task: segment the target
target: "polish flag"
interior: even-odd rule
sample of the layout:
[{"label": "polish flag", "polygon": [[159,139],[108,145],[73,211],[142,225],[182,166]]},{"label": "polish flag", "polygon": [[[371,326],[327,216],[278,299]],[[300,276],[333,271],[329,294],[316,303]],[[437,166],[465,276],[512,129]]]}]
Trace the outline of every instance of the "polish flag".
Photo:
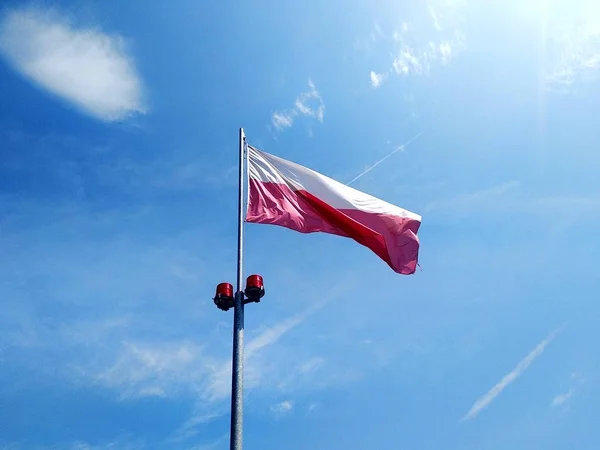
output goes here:
[{"label": "polish flag", "polygon": [[395,272],[408,275],[415,272],[418,261],[419,242],[417,234],[421,221],[421,216],[366,194],[307,168],[248,146],[248,173],[249,197],[246,215],[246,222],[278,225],[303,233],[322,232],[350,238],[370,249],[388,264]]}]

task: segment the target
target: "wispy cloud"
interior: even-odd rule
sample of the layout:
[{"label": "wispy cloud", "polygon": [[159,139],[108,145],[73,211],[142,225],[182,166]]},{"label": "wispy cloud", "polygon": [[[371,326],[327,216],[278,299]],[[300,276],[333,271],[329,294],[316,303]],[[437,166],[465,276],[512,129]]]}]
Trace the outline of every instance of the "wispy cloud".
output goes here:
[{"label": "wispy cloud", "polygon": [[375,41],[383,37],[384,35],[382,28],[376,21],[373,26],[374,31],[373,32],[371,36],[371,38],[374,42]]},{"label": "wispy cloud", "polygon": [[[194,391],[207,402],[218,402],[228,398],[230,390],[231,359],[223,360],[213,355],[202,346],[191,341],[178,341],[169,343],[135,342],[124,342],[117,360],[109,364],[103,363],[104,369],[77,367],[74,372],[79,376],[93,379],[94,383],[120,392],[120,398],[172,397],[189,390]],[[265,380],[265,373],[254,359],[257,355],[278,342],[281,337],[302,323],[316,308],[311,309],[268,327],[246,344],[244,353],[246,377],[245,389],[250,390],[259,386]],[[203,413],[189,424],[188,429],[209,419],[212,413]]]},{"label": "wispy cloud", "polygon": [[15,69],[28,79],[52,93],[70,102],[91,115],[106,121],[122,120],[136,113],[144,113],[146,109],[143,102],[141,83],[132,60],[127,53],[124,39],[119,36],[106,34],[95,28],[74,27],[67,18],[56,11],[31,7],[11,11],[5,14],[0,23],[0,52]]},{"label": "wispy cloud", "polygon": [[554,215],[557,210],[569,210],[569,220],[576,221],[585,216],[597,216],[600,212],[600,200],[595,192],[590,192],[588,196],[584,196],[568,194],[541,194],[516,180],[510,180],[494,186],[486,187],[468,193],[451,196],[444,199],[442,194],[436,194],[436,200],[428,203],[424,207],[424,212],[431,212],[442,213],[447,216],[462,216],[476,214],[495,214],[516,213],[530,215]]},{"label": "wispy cloud", "polygon": [[508,192],[518,187],[520,183],[514,180],[509,181],[499,185],[469,194],[464,198],[468,201],[471,200],[476,200],[487,199],[491,197],[495,197],[503,195]]},{"label": "wispy cloud", "polygon": [[201,413],[193,416],[185,422],[182,426],[177,429],[169,439],[172,442],[181,442],[189,439],[198,434],[199,428],[203,425],[207,424],[222,416],[220,413],[210,412],[208,413]]},{"label": "wispy cloud", "polygon": [[435,5],[431,3],[427,4],[427,22],[420,22],[405,21],[387,37],[379,27],[379,41],[388,46],[388,51],[392,56],[390,65],[384,70],[370,71],[370,77],[371,85],[377,89],[390,75],[395,74],[400,76],[421,75],[427,75],[437,65],[446,65],[464,49],[466,40],[461,30],[462,26],[462,2],[454,2],[442,1]]},{"label": "wispy cloud", "polygon": [[284,128],[291,127],[293,123],[295,116],[295,111],[288,112],[277,112],[273,114],[272,118],[272,122],[275,127],[280,130]]},{"label": "wispy cloud", "polygon": [[199,380],[206,377],[209,372],[210,359],[202,353],[199,346],[190,342],[182,342],[169,344],[125,343],[121,354],[114,363],[101,371],[81,372],[87,376],[91,376],[98,384],[108,388],[117,389],[121,392],[121,398],[163,397],[175,395],[179,389],[194,377]]},{"label": "wispy cloud", "polygon": [[[320,303],[299,314],[293,316],[265,329],[256,337],[250,340],[246,345],[244,351],[245,370],[247,379],[245,386],[250,389],[257,386],[263,378],[264,373],[259,365],[253,359],[257,354],[275,343],[287,333],[302,323],[312,314],[324,304]],[[213,373],[207,392],[207,397],[214,401],[225,398],[230,394],[230,384],[229,375],[231,372],[231,359],[221,364],[219,368]]]},{"label": "wispy cloud", "polygon": [[428,4],[427,6],[430,17],[432,21],[434,27],[437,31],[441,31],[442,28],[436,11],[432,6],[432,5]]},{"label": "wispy cloud", "polygon": [[387,78],[388,74],[389,73],[378,73],[371,71],[370,75],[371,79],[371,83],[373,87],[379,87],[383,81]]},{"label": "wispy cloud", "polygon": [[215,450],[222,449],[226,443],[229,439],[229,434],[227,433],[210,442],[205,444],[195,445],[189,448],[189,450]]},{"label": "wispy cloud", "polygon": [[[185,441],[198,434],[202,427],[226,413],[231,384],[231,358],[216,354],[212,347],[217,346],[215,341],[206,337],[202,344],[189,340],[165,340],[139,339],[135,341],[123,342],[120,349],[111,346],[111,353],[118,353],[115,359],[101,351],[92,360],[70,365],[71,376],[78,384],[99,386],[116,392],[121,401],[150,397],[167,399],[193,395],[198,401],[190,418],[174,431],[169,440],[175,442]],[[295,378],[314,379],[324,360],[318,357],[297,361],[297,367],[272,356],[279,353],[276,347],[281,338],[300,325],[312,314],[324,305],[327,301],[317,304],[300,313],[267,327],[247,342],[244,353],[245,367],[245,391],[249,392],[258,389],[271,394],[280,394],[294,391],[294,380],[290,376],[290,371],[295,372]],[[279,404],[281,414],[288,412],[292,406],[291,400]]]},{"label": "wispy cloud", "polygon": [[553,398],[552,403],[552,407],[556,407],[561,406],[567,402],[572,396],[574,394],[575,390],[573,387],[566,392],[558,395]]},{"label": "wispy cloud", "polygon": [[[488,187],[469,193],[457,196],[441,201],[430,202],[425,206],[425,210],[429,212],[436,210],[440,210],[465,213],[474,209],[478,209],[483,205],[489,205],[492,199],[496,200],[517,189],[521,184],[513,179],[495,186]],[[498,202],[495,201],[490,204],[498,206]]]},{"label": "wispy cloud", "polygon": [[317,402],[310,402],[306,409],[307,414],[310,414],[315,412],[321,408],[321,403]]},{"label": "wispy cloud", "polygon": [[291,412],[293,408],[293,404],[291,400],[286,400],[272,406],[271,410],[274,415],[279,418],[280,418],[291,413]]},{"label": "wispy cloud", "polygon": [[551,403],[552,408],[562,407],[566,406],[576,392],[578,386],[586,380],[579,374],[575,372],[570,375],[570,381],[571,387],[565,392],[559,394],[554,397]]},{"label": "wispy cloud", "polygon": [[494,386],[486,393],[475,401],[474,405],[460,421],[466,421],[474,418],[484,409],[492,403],[498,395],[500,395],[505,388],[517,380],[528,368],[543,352],[547,346],[551,343],[558,333],[564,329],[565,325],[563,325],[551,333],[543,340],[524,358],[518,363],[512,371],[507,374]]},{"label": "wispy cloud", "polygon": [[393,151],[370,166],[350,181],[347,184],[349,185],[356,181],[363,176],[368,173],[380,164],[395,154],[400,151],[404,151],[408,145],[409,145],[421,136],[421,133],[414,136],[402,145],[395,147]]},{"label": "wispy cloud", "polygon": [[325,105],[313,81],[309,79],[308,84],[309,90],[301,93],[295,98],[294,106],[290,109],[275,112],[272,116],[272,125],[278,130],[282,130],[291,127],[296,119],[303,116],[313,118],[323,123],[324,117]]},{"label": "wispy cloud", "polygon": [[577,81],[596,79],[600,73],[600,7],[597,2],[584,0],[572,5],[561,5],[556,2],[541,2],[535,12],[537,16],[543,18],[544,56],[544,85],[548,90],[568,92],[569,88]]},{"label": "wispy cloud", "polygon": [[370,34],[362,37],[356,37],[353,44],[354,49],[358,51],[369,51],[372,47],[376,46],[378,42],[386,39],[386,35],[385,32],[380,24],[374,21]]},{"label": "wispy cloud", "polygon": [[147,447],[144,442],[139,441],[132,441],[124,438],[109,442],[98,444],[91,444],[87,442],[83,441],[76,441],[72,443],[68,448],[70,450],[141,450]]}]

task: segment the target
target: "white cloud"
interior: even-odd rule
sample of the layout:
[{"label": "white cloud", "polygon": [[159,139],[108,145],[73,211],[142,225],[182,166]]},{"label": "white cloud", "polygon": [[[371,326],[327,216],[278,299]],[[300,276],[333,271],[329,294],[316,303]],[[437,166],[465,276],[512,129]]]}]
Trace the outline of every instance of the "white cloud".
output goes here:
[{"label": "white cloud", "polygon": [[220,417],[222,414],[212,413],[208,413],[204,414],[198,414],[193,416],[189,419],[181,426],[175,431],[169,441],[178,442],[184,441],[198,434],[198,428],[202,425],[209,423],[214,420]]},{"label": "white cloud", "polygon": [[572,398],[576,391],[576,386],[581,384],[585,382],[585,378],[576,372],[572,372],[570,376],[570,381],[571,387],[567,391],[557,395],[552,399],[551,406],[554,408],[566,406],[566,405]]},{"label": "white cloud", "polygon": [[[81,383],[92,383],[118,392],[120,400],[125,400],[148,397],[169,398],[194,395],[198,400],[194,414],[174,432],[170,439],[174,441],[185,441],[198,433],[204,425],[228,412],[225,402],[229,397],[231,385],[231,358],[214,356],[210,350],[216,343],[200,345],[190,340],[175,340],[170,342],[156,342],[148,341],[124,342],[120,349],[115,349],[116,358],[107,354],[96,357],[94,362],[85,361],[86,365],[71,365],[72,377]],[[276,345],[284,335],[303,323],[309,316],[326,304],[327,299],[300,313],[267,327],[246,343],[244,352],[245,388],[246,393],[259,388],[269,392],[286,393],[294,390],[296,381],[300,378],[304,381],[314,379],[324,362],[323,358],[313,356],[309,359],[297,361],[297,366],[292,367],[289,362],[282,364],[282,358],[273,358],[273,352],[277,353]],[[279,416],[293,409],[290,400],[277,404]]]},{"label": "white cloud", "polygon": [[398,75],[403,75],[427,73],[429,72],[428,55],[426,52],[419,56],[415,53],[413,49],[408,46],[404,46],[397,54],[392,64],[393,68]]},{"label": "white cloud", "polygon": [[54,11],[33,8],[9,11],[0,22],[0,52],[15,69],[28,79],[52,93],[70,102],[89,114],[106,121],[122,120],[134,114],[146,112],[143,104],[141,84],[133,62],[126,52],[124,40],[119,36],[106,34],[94,28],[76,28],[64,17]]},{"label": "white cloud", "polygon": [[568,91],[569,87],[577,81],[583,81],[597,79],[600,69],[600,7],[596,1],[589,1],[583,0],[573,4],[553,4],[551,8],[547,8],[543,11],[546,21],[544,25],[545,29],[544,55],[545,59],[544,74],[544,81],[546,89]]},{"label": "white cloud", "polygon": [[210,370],[211,360],[201,353],[201,348],[189,341],[180,343],[155,345],[135,343],[125,343],[121,354],[115,362],[103,370],[79,371],[92,379],[98,384],[106,387],[121,390],[121,398],[158,397],[171,396],[177,392],[182,384],[186,384],[194,379],[200,381],[207,376]]},{"label": "white cloud", "polygon": [[143,442],[139,442],[131,441],[127,439],[119,439],[114,441],[98,444],[91,445],[87,442],[83,441],[75,441],[69,446],[69,450],[140,450],[146,448],[146,446]]},{"label": "white cloud", "polygon": [[561,406],[570,400],[576,389],[572,388],[566,392],[555,396],[552,402],[552,407],[556,407]]},{"label": "white cloud", "polygon": [[303,115],[314,117],[322,123],[324,116],[324,104],[313,82],[309,79],[308,83],[310,90],[301,94],[295,101],[295,106],[298,112]]},{"label": "white cloud", "polygon": [[373,26],[369,36],[361,38],[356,38],[353,44],[354,50],[363,51],[368,51],[379,41],[385,39],[385,34],[382,27],[376,22],[373,25]]},{"label": "white cloud", "polygon": [[374,41],[384,36],[383,30],[382,30],[381,26],[377,23],[375,23],[374,26],[374,33],[372,36],[372,38]]},{"label": "white cloud", "polygon": [[277,112],[272,115],[272,122],[274,126],[278,129],[282,129],[284,128],[291,127],[293,123],[295,115],[293,112],[283,113]]},{"label": "white cloud", "polygon": [[450,43],[451,42],[445,41],[439,44],[439,51],[442,63],[446,64],[451,60],[452,56],[452,47]]},{"label": "white cloud", "polygon": [[293,407],[293,403],[289,400],[285,400],[273,406],[272,405],[271,411],[278,417],[280,417],[284,416],[288,414],[292,411]]},{"label": "white cloud", "polygon": [[307,407],[307,413],[310,414],[320,409],[322,405],[318,402],[311,402]]},{"label": "white cloud", "polygon": [[370,75],[371,77],[371,83],[373,87],[377,87],[380,86],[387,76],[387,74],[385,73],[378,73],[371,71]]},{"label": "white cloud", "polygon": [[428,75],[435,66],[446,65],[460,53],[465,48],[465,40],[461,31],[462,23],[463,6],[461,2],[442,1],[434,8],[430,3],[426,6],[428,13],[426,23],[404,21],[391,33],[392,40],[381,39],[387,44],[391,43],[391,48],[387,49],[391,56],[390,67],[384,71],[371,71],[370,74],[372,87],[379,87],[391,73],[405,77],[415,75]]},{"label": "white cloud", "polygon": [[434,8],[430,5],[428,5],[428,10],[433,23],[434,28],[438,31],[441,31],[441,26],[436,12]]},{"label": "white cloud", "polygon": [[288,110],[275,112],[272,116],[272,123],[275,128],[280,131],[284,129],[292,126],[296,118],[303,116],[313,118],[323,123],[324,115],[325,105],[313,81],[309,79],[308,84],[309,90],[298,95],[295,100],[293,108]]},{"label": "white cloud", "polygon": [[491,404],[496,397],[509,385],[518,379],[527,369],[543,352],[546,347],[565,326],[561,326],[539,343],[526,357],[522,359],[512,371],[507,374],[494,386],[485,394],[476,400],[474,404],[461,421],[469,420],[475,417],[485,408]]},{"label": "white cloud", "polygon": [[504,195],[506,193],[520,186],[519,182],[512,180],[496,186],[469,194],[464,199],[468,201],[487,199]]},{"label": "white cloud", "polygon": [[429,212],[435,210],[443,210],[449,212],[469,212],[475,209],[480,210],[482,206],[486,205],[495,207],[499,207],[498,199],[515,190],[520,187],[520,183],[514,180],[510,180],[499,185],[486,188],[467,194],[457,196],[453,198],[438,202],[432,202],[426,205],[425,210]]},{"label": "white cloud", "polygon": [[315,307],[310,309],[303,313],[298,314],[273,326],[268,328],[255,338],[248,343],[245,350],[246,357],[250,358],[256,353],[264,348],[274,344],[285,334],[306,320],[306,318],[320,307],[320,304]]},{"label": "white cloud", "polygon": [[[121,400],[149,397],[171,398],[192,393],[199,398],[195,413],[172,434],[170,441],[184,441],[196,435],[203,426],[227,412],[225,401],[229,398],[231,385],[231,359],[212,356],[208,345],[199,345],[191,341],[177,341],[169,343],[161,342],[125,342],[114,361],[104,359],[95,364],[84,366],[72,366],[73,377],[81,382],[90,382],[118,392]],[[287,333],[299,325],[325,303],[320,303],[301,313],[266,328],[246,344],[244,353],[245,391],[262,388],[284,392],[293,390],[293,380],[289,380],[287,367],[276,364],[264,364],[270,359],[268,349],[275,344]],[[301,362],[293,369],[297,377],[309,377],[316,373],[323,363],[323,358],[314,357]],[[290,412],[293,405],[289,399],[274,406],[273,412],[280,416]],[[288,382],[278,384],[284,379]]]},{"label": "white cloud", "polygon": [[569,215],[565,223],[572,221],[577,221],[586,216],[596,216],[600,211],[600,199],[593,195],[581,196],[566,194],[543,194],[532,192],[528,185],[522,185],[519,181],[511,180],[492,187],[485,188],[469,193],[443,198],[443,195],[438,194],[435,201],[427,203],[423,209],[425,213],[434,211],[438,214],[457,217],[476,214],[519,214],[531,216],[545,216],[552,215],[561,210],[569,210]]},{"label": "white cloud", "polygon": [[[259,385],[263,377],[260,365],[253,360],[257,353],[276,343],[279,339],[294,328],[302,323],[312,313],[323,305],[318,303],[316,306],[304,312],[291,317],[265,329],[256,337],[247,343],[244,350],[245,372],[245,388],[250,389]],[[207,390],[207,397],[212,400],[218,400],[226,398],[230,393],[231,383],[230,379],[231,367],[231,358],[229,360],[221,364],[211,377],[211,381]]]},{"label": "white cloud", "polygon": [[375,32],[378,37],[382,37],[383,35],[383,31],[378,23],[375,23],[373,26],[373,27],[375,30]]},{"label": "white cloud", "polygon": [[229,433],[227,433],[222,435],[218,438],[210,442],[205,444],[195,445],[187,449],[189,450],[216,450],[221,449],[228,445],[229,439]]},{"label": "white cloud", "polygon": [[322,367],[324,363],[324,359],[320,357],[314,357],[305,362],[300,365],[299,370],[300,374],[305,374],[312,373],[318,370]]}]

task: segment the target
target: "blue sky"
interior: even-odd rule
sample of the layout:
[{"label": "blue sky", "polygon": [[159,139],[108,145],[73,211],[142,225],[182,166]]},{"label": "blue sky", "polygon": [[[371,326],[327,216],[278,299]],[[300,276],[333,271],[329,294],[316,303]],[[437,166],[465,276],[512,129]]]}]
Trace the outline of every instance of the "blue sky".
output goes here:
[{"label": "blue sky", "polygon": [[352,186],[422,215],[420,270],[413,276],[398,276],[371,252],[350,240],[327,235],[303,235],[276,227],[248,224],[245,271],[264,275],[268,296],[246,312],[246,391],[245,440],[246,448],[443,449],[596,449],[600,367],[598,323],[600,195],[600,101],[600,11],[593,1],[500,1],[438,0],[429,2],[288,2],[90,1],[75,2],[2,2],[0,23],[0,449],[227,449],[232,314],[216,310],[211,299],[216,283],[235,278],[237,129],[243,126],[251,144],[347,183],[418,134],[422,135],[356,180]]}]

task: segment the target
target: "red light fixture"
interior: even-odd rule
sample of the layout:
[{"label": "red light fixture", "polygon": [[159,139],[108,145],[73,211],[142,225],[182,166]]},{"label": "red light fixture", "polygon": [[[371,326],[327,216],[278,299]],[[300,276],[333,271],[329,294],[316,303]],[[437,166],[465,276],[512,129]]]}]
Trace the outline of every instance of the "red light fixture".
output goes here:
[{"label": "red light fixture", "polygon": [[233,298],[233,288],[232,284],[228,283],[221,283],[217,285],[216,291],[216,295],[220,295]]},{"label": "red light fixture", "polygon": [[250,301],[255,302],[259,302],[265,293],[263,277],[259,275],[254,274],[249,276],[246,281],[246,287],[244,292]]},{"label": "red light fixture", "polygon": [[233,292],[233,288],[232,284],[224,282],[217,285],[215,296],[213,300],[216,306],[221,310],[226,311],[233,306],[234,297]]}]

